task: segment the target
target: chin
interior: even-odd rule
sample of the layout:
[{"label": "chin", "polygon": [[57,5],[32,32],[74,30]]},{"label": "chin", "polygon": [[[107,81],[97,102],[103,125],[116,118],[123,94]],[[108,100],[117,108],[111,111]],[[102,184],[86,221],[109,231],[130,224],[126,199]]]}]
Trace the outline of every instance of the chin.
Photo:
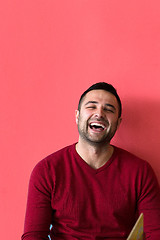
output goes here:
[{"label": "chin", "polygon": [[91,138],[86,139],[88,140],[88,142],[92,145],[105,145],[109,143],[110,141],[111,140],[107,138],[101,139],[97,139],[93,138],[95,139]]}]

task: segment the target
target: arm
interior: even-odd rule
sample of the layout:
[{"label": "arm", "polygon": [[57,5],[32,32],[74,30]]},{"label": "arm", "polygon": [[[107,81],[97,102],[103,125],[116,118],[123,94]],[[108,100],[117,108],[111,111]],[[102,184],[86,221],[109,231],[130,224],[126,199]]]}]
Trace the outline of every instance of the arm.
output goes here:
[{"label": "arm", "polygon": [[53,210],[51,206],[51,194],[52,190],[51,179],[49,176],[49,172],[47,167],[44,163],[46,162],[42,161],[35,167],[31,175],[30,181],[29,184],[28,197],[26,213],[24,228],[24,233],[22,236],[22,240],[48,240],[49,238],[48,236],[50,232],[50,225],[52,221],[52,218]]},{"label": "arm", "polygon": [[143,170],[142,175],[143,176],[141,182],[139,182],[140,190],[140,196],[138,202],[138,209],[140,213],[143,212],[144,214],[144,225],[145,239],[150,240],[159,240],[160,238],[160,189],[157,180],[153,171],[149,164],[146,163],[146,164]]}]

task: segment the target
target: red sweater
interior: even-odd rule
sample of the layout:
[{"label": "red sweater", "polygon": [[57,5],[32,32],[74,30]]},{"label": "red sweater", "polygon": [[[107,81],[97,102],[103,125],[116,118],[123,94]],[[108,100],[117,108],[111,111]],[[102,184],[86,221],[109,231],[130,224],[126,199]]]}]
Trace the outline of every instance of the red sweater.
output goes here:
[{"label": "red sweater", "polygon": [[95,240],[110,239],[115,240],[126,239],[130,232],[138,216],[142,211],[144,214],[144,230],[146,235],[146,239],[155,240],[160,240],[160,190],[153,171],[148,163],[121,149],[114,147],[114,153],[108,162],[103,166],[96,170],[90,167],[76,152],[74,144],[52,154],[37,164],[32,173],[29,186],[28,199],[24,230],[22,240],[40,240],[48,239],[48,234],[54,240],[64,239],[69,240]]}]

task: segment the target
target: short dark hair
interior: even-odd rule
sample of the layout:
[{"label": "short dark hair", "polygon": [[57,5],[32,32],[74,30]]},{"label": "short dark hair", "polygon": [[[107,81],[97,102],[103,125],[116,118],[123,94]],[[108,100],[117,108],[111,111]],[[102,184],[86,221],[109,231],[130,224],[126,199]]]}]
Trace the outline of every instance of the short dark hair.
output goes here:
[{"label": "short dark hair", "polygon": [[91,86],[81,95],[78,106],[78,110],[80,111],[82,101],[85,95],[89,92],[93,90],[104,90],[113,94],[116,98],[118,102],[119,106],[119,117],[121,117],[122,111],[122,106],[120,98],[118,95],[116,90],[112,85],[105,82],[97,82],[99,83],[94,84]]}]

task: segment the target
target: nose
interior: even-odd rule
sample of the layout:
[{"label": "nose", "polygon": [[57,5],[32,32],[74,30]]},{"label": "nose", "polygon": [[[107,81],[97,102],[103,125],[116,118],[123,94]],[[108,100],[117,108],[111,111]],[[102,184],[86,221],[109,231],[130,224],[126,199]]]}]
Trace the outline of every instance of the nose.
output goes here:
[{"label": "nose", "polygon": [[95,113],[94,116],[98,118],[104,118],[105,116],[104,111],[102,107],[98,108],[97,108]]}]

